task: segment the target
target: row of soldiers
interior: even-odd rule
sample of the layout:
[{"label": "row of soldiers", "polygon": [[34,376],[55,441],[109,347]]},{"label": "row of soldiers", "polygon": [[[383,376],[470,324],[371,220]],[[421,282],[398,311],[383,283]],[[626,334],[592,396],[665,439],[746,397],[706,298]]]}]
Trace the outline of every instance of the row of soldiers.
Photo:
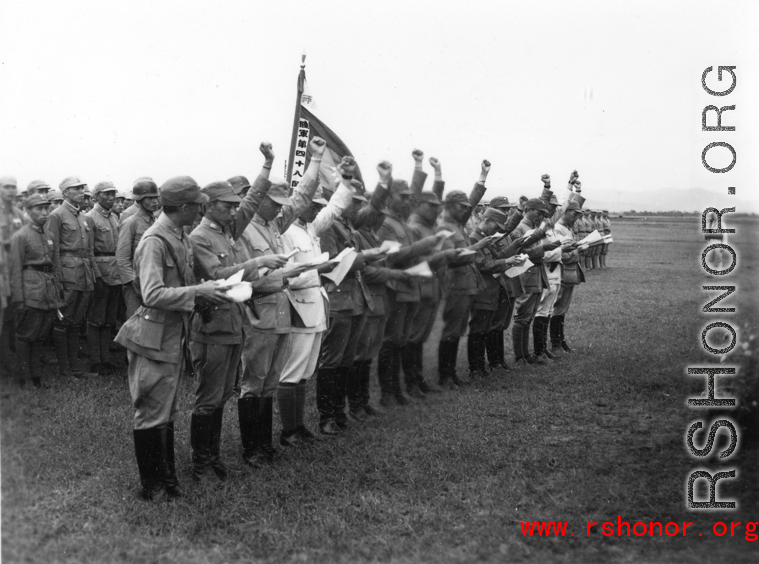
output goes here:
[{"label": "row of soldiers", "polygon": [[[436,175],[431,191],[424,191],[423,153],[414,150],[415,169],[410,183],[393,177],[390,163],[378,164],[379,183],[367,193],[350,156],[339,164],[336,184],[319,187],[318,172],[325,145],[318,137],[309,143],[310,164],[301,182],[268,180],[274,157],[270,144],[260,145],[265,162],[253,185],[242,175],[200,187],[189,177],[172,177],[158,189],[150,179],[139,179],[133,188],[135,202],[117,221],[111,212],[117,191],[109,182],[94,187],[95,208],[83,216],[80,206],[85,183],[71,177],[60,184],[65,203],[50,214],[47,198],[33,194],[25,201],[29,224],[11,239],[12,303],[18,320],[17,342],[29,342],[31,366],[46,325],[52,323],[60,369],[75,373],[74,355],[58,341],[76,333],[90,296],[104,312],[102,324],[93,314],[92,331],[113,324],[111,300],[123,296],[129,313],[115,340],[127,350],[129,384],[134,406],[134,444],[144,499],[179,496],[173,449],[178,381],[188,363],[198,379],[190,432],[194,478],[199,481],[225,480],[228,471],[220,456],[223,405],[236,394],[243,461],[253,468],[272,461],[279,455],[272,443],[273,402],[276,395],[282,427],[279,443],[288,448],[315,439],[303,422],[307,381],[315,374],[320,434],[332,435],[379,412],[370,402],[369,374],[376,356],[382,406],[409,405],[409,399],[468,384],[456,371],[459,342],[468,329],[467,350],[471,379],[507,369],[503,337],[513,318],[512,339],[516,367],[545,364],[571,349],[564,336],[564,321],[576,285],[584,280],[580,254],[585,252],[573,230],[584,202],[576,172],[570,177],[567,201],[561,206],[544,176],[542,196],[510,204],[507,198],[494,198],[470,231],[465,227],[483,196],[490,163],[485,160],[471,194],[456,190],[445,193],[440,161],[429,159]],[[438,348],[438,386],[428,379],[423,367],[423,349],[441,308],[443,325]],[[241,271],[253,294],[243,303],[234,300],[218,282]],[[353,258],[345,278],[328,278],[336,262],[313,263],[325,251],[333,258],[347,255]],[[534,264],[517,277],[505,271],[524,266],[527,259]],[[431,276],[416,276],[424,264]],[[529,347],[531,324],[535,352]]]}]

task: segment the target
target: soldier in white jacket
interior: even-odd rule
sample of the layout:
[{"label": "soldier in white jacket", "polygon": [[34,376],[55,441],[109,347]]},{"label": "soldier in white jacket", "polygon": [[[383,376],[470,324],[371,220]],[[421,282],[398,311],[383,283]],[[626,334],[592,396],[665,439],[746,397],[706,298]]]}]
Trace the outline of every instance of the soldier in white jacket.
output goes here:
[{"label": "soldier in white jacket", "polygon": [[[307,382],[316,369],[323,336],[328,326],[328,297],[321,285],[320,274],[334,269],[335,263],[316,270],[310,270],[289,281],[289,296],[293,312],[291,339],[291,351],[280,377],[277,394],[282,427],[280,442],[281,446],[294,446],[298,441],[314,439],[314,435],[304,426],[304,412]],[[318,236],[332,225],[351,201],[354,192],[349,181],[344,178],[328,203],[318,192],[311,204],[287,230],[281,240],[286,253],[298,250],[291,260],[298,263],[308,262],[322,255]],[[353,158],[346,156],[337,167],[342,176],[351,175],[356,166]]]}]

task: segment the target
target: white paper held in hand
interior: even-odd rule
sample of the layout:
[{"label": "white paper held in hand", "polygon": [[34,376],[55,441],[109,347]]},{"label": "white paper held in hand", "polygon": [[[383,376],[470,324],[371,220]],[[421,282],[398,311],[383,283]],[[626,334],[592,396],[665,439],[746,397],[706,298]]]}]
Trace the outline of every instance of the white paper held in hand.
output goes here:
[{"label": "white paper held in hand", "polygon": [[430,278],[434,275],[431,270],[427,261],[421,263],[404,270],[404,272],[416,277],[426,278]]}]

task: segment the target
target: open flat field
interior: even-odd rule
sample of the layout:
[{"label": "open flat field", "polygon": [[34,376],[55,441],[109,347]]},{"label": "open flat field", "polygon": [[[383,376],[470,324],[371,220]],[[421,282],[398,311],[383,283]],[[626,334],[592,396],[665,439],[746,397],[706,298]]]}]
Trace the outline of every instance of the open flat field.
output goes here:
[{"label": "open flat field", "polygon": [[[4,562],[447,562],[759,562],[759,542],[745,541],[745,523],[759,521],[757,454],[742,433],[736,455],[720,464],[713,453],[702,466],[711,469],[739,468],[739,479],[720,483],[720,497],[739,499],[739,510],[695,514],[684,509],[686,476],[703,464],[691,458],[684,443],[689,424],[701,416],[708,427],[711,417],[686,406],[686,398],[705,390],[705,379],[685,376],[686,367],[712,360],[699,343],[701,330],[708,321],[728,321],[739,330],[739,344],[726,361],[754,368],[759,338],[750,342],[751,358],[740,345],[757,333],[759,221],[726,221],[739,230],[730,240],[738,251],[738,268],[725,281],[703,275],[699,255],[705,244],[697,220],[616,220],[608,270],[588,273],[588,283],[579,288],[567,320],[567,336],[577,353],[549,367],[516,372],[401,408],[312,448],[288,452],[277,464],[253,473],[241,463],[235,402],[226,407],[223,453],[232,475],[222,487],[201,490],[191,482],[189,434],[193,381],[185,381],[181,389],[181,416],[177,423],[177,463],[186,497],[171,504],[151,505],[136,499],[138,476],[131,437],[129,396],[124,373],[86,382],[52,380],[50,390],[4,388],[1,402],[2,448],[2,556]],[[628,522],[680,522],[680,534],[672,537],[616,537],[617,516]],[[736,284],[738,291],[729,298],[737,314],[701,314],[701,309],[710,299],[701,284]],[[568,523],[565,537],[524,537],[520,522],[559,521]],[[712,523],[741,521],[734,535],[714,536]],[[436,343],[431,340],[426,349],[426,371],[436,375]],[[603,521],[614,521],[614,537],[600,534]],[[317,428],[313,396],[309,404],[311,428]],[[458,369],[464,373],[466,358],[463,340]],[[599,523],[587,536],[586,521]],[[693,522],[682,537],[682,521]]]}]

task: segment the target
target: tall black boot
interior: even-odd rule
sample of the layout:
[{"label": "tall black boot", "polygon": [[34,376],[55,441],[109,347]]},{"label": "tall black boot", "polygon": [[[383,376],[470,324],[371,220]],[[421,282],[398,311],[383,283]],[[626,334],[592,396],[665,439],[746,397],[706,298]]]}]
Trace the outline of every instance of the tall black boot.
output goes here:
[{"label": "tall black boot", "polygon": [[451,378],[451,372],[452,372],[450,359],[451,357],[449,344],[448,340],[440,340],[438,347],[438,361],[439,383],[442,388],[454,389],[458,388]]},{"label": "tall black boot", "polygon": [[379,411],[374,408],[370,403],[371,395],[371,367],[373,360],[372,359],[364,360],[359,362],[359,377],[361,381],[362,399],[362,407],[365,413],[370,416],[374,416],[379,415]]},{"label": "tall black boot", "polygon": [[296,416],[297,406],[297,397],[296,384],[292,383],[279,383],[277,391],[277,399],[279,410],[280,419],[282,424],[282,429],[279,442],[281,446],[297,446],[300,438],[297,428]]},{"label": "tall black boot", "polygon": [[347,393],[348,375],[349,367],[340,366],[335,371],[335,383],[333,400],[335,422],[339,428],[344,429],[349,426],[345,410],[346,404]]},{"label": "tall black boot", "polygon": [[161,466],[161,449],[160,428],[133,429],[133,436],[136,456],[142,489],[139,495],[144,499],[150,501],[161,501],[166,499],[167,495],[164,485],[164,470]]},{"label": "tall black boot", "polygon": [[528,363],[538,365],[543,365],[547,364],[544,356],[538,356],[530,353],[530,345],[529,347],[531,333],[530,328],[531,323],[524,326],[524,330],[522,335],[523,339],[522,347],[526,357]]},{"label": "tall black boot", "polygon": [[192,474],[194,479],[199,482],[204,481],[216,481],[216,473],[212,471],[211,458],[211,447],[212,435],[214,428],[214,415],[192,414],[191,421],[191,440],[193,469]]},{"label": "tall black boot", "polygon": [[275,460],[279,454],[272,443],[273,409],[273,397],[260,398],[259,424],[257,426],[259,434],[259,442],[261,450],[267,458],[271,461]]},{"label": "tall black boot", "polygon": [[366,416],[363,407],[364,400],[363,393],[363,383],[361,375],[361,361],[355,361],[347,371],[347,382],[346,387],[349,409],[348,415],[353,420],[359,423],[365,422]]},{"label": "tall black boot", "polygon": [[68,358],[68,345],[67,326],[55,325],[52,331],[53,337],[53,343],[56,356],[58,360],[58,370],[60,376],[69,377],[73,377]]},{"label": "tall black boot", "polygon": [[178,480],[176,474],[174,439],[174,423],[172,420],[163,427],[158,428],[161,441],[162,448],[164,479],[164,486],[168,495],[173,498],[182,497],[183,493],[179,487]]},{"label": "tall black boot", "polygon": [[300,439],[308,441],[312,441],[317,437],[305,426],[304,419],[305,403],[306,399],[307,385],[308,380],[304,379],[299,382],[295,385],[296,397],[296,409],[295,411],[296,427],[297,432]]},{"label": "tall black boot", "polygon": [[98,376],[97,370],[90,369],[88,372],[82,369],[78,359],[80,344],[80,334],[82,326],[71,326],[66,334],[67,338],[68,361],[72,373],[74,377],[87,377]]},{"label": "tall black boot", "polygon": [[394,399],[393,380],[393,370],[394,358],[393,344],[386,340],[381,347],[378,356],[378,377],[381,393],[381,404],[386,407],[390,407],[396,404]]},{"label": "tall black boot", "polygon": [[263,457],[259,447],[257,426],[259,417],[259,398],[249,396],[238,399],[238,412],[239,424],[242,447],[242,453],[243,461],[249,466],[260,469]]},{"label": "tall black boot", "polygon": [[100,328],[100,353],[101,363],[105,371],[106,370],[117,370],[119,367],[110,361],[110,350],[112,342],[112,326],[104,326]]},{"label": "tall black boot", "polygon": [[459,337],[452,337],[448,339],[448,345],[450,349],[449,353],[450,357],[448,360],[451,373],[451,379],[456,386],[466,386],[470,385],[470,382],[459,379],[457,372],[457,362],[459,343]]},{"label": "tall black boot", "polygon": [[33,385],[38,388],[42,387],[41,377],[42,373],[43,341],[36,341],[31,343],[30,352],[30,374]]},{"label": "tall black boot", "polygon": [[556,356],[562,353],[560,330],[560,323],[559,316],[551,316],[549,324],[550,336],[551,352]]},{"label": "tall black boot", "polygon": [[563,349],[566,353],[570,353],[574,352],[574,349],[570,347],[565,337],[565,315],[557,316],[560,337],[562,350]]},{"label": "tall black boot", "polygon": [[535,358],[544,360],[546,362],[550,362],[550,358],[547,354],[546,339],[546,333],[548,322],[548,317],[539,316],[534,318],[533,325],[533,338],[535,350]]},{"label": "tall black boot", "polygon": [[545,356],[552,361],[559,360],[559,357],[553,353],[549,337],[550,318],[546,317],[541,318],[544,320],[541,327],[542,332],[541,335],[542,343],[542,347],[544,351]]},{"label": "tall black boot", "polygon": [[15,345],[16,350],[15,375],[19,386],[23,387],[27,380],[31,379],[31,343],[17,339],[16,338]]},{"label": "tall black boot", "polygon": [[319,368],[316,377],[317,383],[316,396],[317,406],[320,416],[320,430],[322,434],[330,435],[334,435],[338,433],[338,429],[335,422],[335,409],[333,403],[333,399],[335,395],[335,389],[336,369],[328,368]]},{"label": "tall black boot", "polygon": [[490,374],[486,367],[485,354],[485,334],[480,332],[473,333],[471,331],[468,336],[467,347],[468,358],[470,374],[470,378],[474,379],[482,377],[488,377]]},{"label": "tall black boot", "polygon": [[211,435],[210,452],[211,456],[210,463],[212,468],[220,480],[226,480],[228,471],[220,456],[222,429],[223,431],[223,420],[224,406],[222,405],[213,412],[213,426]]},{"label": "tall black boot", "polygon": [[421,377],[417,372],[417,366],[416,349],[414,343],[409,342],[401,347],[400,351],[401,363],[406,388],[406,392],[409,396],[424,400],[425,396],[419,385]]},{"label": "tall black boot", "polygon": [[511,332],[513,349],[515,357],[515,367],[523,367],[526,363],[526,356],[523,347],[523,340],[524,326],[520,323],[514,322]]},{"label": "tall black boot", "polygon": [[87,337],[87,342],[90,359],[89,372],[98,372],[102,371],[102,364],[100,342],[101,336],[101,327],[86,323]]}]

